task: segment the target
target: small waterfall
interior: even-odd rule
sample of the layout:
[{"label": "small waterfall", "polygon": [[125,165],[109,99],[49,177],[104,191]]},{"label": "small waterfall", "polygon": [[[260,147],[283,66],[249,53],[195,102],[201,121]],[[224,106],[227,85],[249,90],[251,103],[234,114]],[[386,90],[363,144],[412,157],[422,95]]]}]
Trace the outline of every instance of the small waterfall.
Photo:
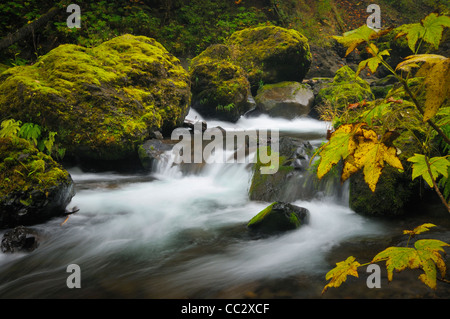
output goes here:
[{"label": "small waterfall", "polygon": [[[297,230],[278,236],[255,240],[250,239],[245,226],[251,218],[267,206],[269,202],[249,200],[248,191],[253,172],[250,163],[220,163],[176,164],[176,153],[166,152],[156,164],[151,174],[131,176],[114,173],[88,173],[75,169],[71,171],[78,192],[67,209],[77,206],[79,210],[62,227],[60,218],[34,227],[44,235],[38,248],[30,255],[4,255],[0,260],[0,294],[4,297],[50,298],[67,296],[84,297],[176,298],[210,296],[216,291],[225,290],[254,281],[289,277],[298,274],[323,274],[328,268],[325,258],[330,249],[347,239],[379,232],[378,226],[357,215],[339,201],[337,196],[325,189],[322,196],[294,198],[293,204],[307,208],[311,213],[310,223]],[[262,118],[261,126],[269,125],[291,133],[295,129],[314,138],[311,143],[318,146],[326,129],[322,123],[308,119],[297,119],[295,128],[283,120]],[[90,288],[68,291],[65,283],[68,276],[64,268],[73,263],[80,265],[83,285]],[[237,129],[247,120],[258,128],[258,119],[243,119],[236,124],[216,123]],[[312,181],[302,175],[304,179],[288,186],[294,188],[302,183],[311,188]],[[333,190],[336,185],[331,182],[329,188]]]}]

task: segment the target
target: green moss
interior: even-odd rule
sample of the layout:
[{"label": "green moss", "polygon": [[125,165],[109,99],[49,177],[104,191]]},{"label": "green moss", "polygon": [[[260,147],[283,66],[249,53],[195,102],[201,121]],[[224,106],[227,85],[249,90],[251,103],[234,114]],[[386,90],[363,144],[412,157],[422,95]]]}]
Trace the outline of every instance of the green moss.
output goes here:
[{"label": "green moss", "polygon": [[152,130],[169,131],[182,123],[189,107],[190,98],[189,75],[182,67],[178,59],[171,55],[156,40],[140,36],[122,35],[93,48],[89,48],[68,44],[59,46],[42,57],[32,66],[17,67],[9,69],[0,76],[0,110],[4,114],[26,122],[36,123],[52,131],[58,132],[58,142],[68,150],[66,154],[106,159],[118,159],[125,158],[136,151],[134,146],[146,139]]},{"label": "green moss", "polygon": [[50,188],[69,181],[69,174],[57,163],[50,157],[39,151],[29,142],[23,139],[17,138],[0,138],[0,198],[4,198],[12,194],[35,190],[45,193]]},{"label": "green moss", "polygon": [[276,83],[284,80],[291,81],[301,81],[304,77],[309,69],[311,62],[311,56],[308,39],[296,30],[273,26],[263,26],[254,28],[248,28],[234,33],[225,43],[231,47],[233,51],[232,55],[236,64],[242,67],[248,74],[249,80],[253,88],[257,88],[260,82],[267,83]]},{"label": "green moss", "polygon": [[249,109],[248,96],[250,93],[250,85],[248,81],[244,70],[230,61],[230,56],[231,52],[228,47],[221,45],[215,45],[210,47],[201,54],[192,60],[190,66],[190,76],[192,83],[192,106],[200,112],[204,117],[213,117],[225,120],[235,121],[244,113]]},{"label": "green moss", "polygon": [[294,225],[295,228],[298,228],[301,224],[301,223],[297,215],[293,212],[291,212],[289,217],[290,223]]},{"label": "green moss", "polygon": [[272,211],[272,207],[278,202],[274,202],[256,215],[248,222],[247,226],[250,226],[255,224],[259,222]]}]

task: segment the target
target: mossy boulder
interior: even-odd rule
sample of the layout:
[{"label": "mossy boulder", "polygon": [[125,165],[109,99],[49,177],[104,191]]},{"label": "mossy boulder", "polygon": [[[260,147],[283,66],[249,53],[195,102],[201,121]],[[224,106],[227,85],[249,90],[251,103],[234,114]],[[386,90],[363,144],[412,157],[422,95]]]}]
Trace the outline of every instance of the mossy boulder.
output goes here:
[{"label": "mossy boulder", "polygon": [[260,26],[262,27],[249,28],[233,33],[225,43],[233,49],[234,63],[242,67],[247,72],[253,93],[257,90],[261,83],[270,84],[286,81],[294,81],[301,82],[310,69],[312,56],[307,38],[297,31],[293,29],[288,29],[276,26]]},{"label": "mossy boulder", "polygon": [[261,84],[268,84],[286,81],[296,81],[301,82],[310,68],[311,62],[308,40],[297,31],[274,26],[262,26],[264,27],[248,28],[234,33],[222,44],[217,44],[209,47],[191,61],[189,69],[192,86],[192,105],[202,116],[234,122],[242,115],[251,109],[253,105],[251,101]]},{"label": "mossy boulder", "polygon": [[91,159],[120,160],[136,155],[136,147],[148,137],[149,133],[158,130],[168,133],[176,127],[182,125],[189,108],[190,98],[189,75],[182,67],[179,60],[168,52],[163,46],[153,39],[142,36],[122,35],[92,48],[87,48],[70,44],[61,45],[40,58],[34,65],[10,68],[0,75],[0,108],[2,115],[9,116],[21,121],[35,123],[57,133],[57,142],[67,149],[66,154]]},{"label": "mossy boulder", "polygon": [[39,151],[28,141],[18,138],[0,138],[0,228],[8,228],[20,225],[29,225],[39,223],[51,218],[62,214],[74,195],[73,181],[69,173],[49,156]]},{"label": "mossy boulder", "polygon": [[274,202],[256,215],[248,222],[247,227],[253,232],[263,235],[272,235],[296,229],[305,224],[308,223],[309,215],[309,211],[305,208],[282,202]]},{"label": "mossy boulder", "polygon": [[305,199],[312,197],[311,191],[305,183],[307,177],[310,157],[313,151],[313,147],[309,143],[294,137],[282,136],[279,141],[279,153],[275,155],[279,157],[279,166],[277,171],[272,174],[263,174],[260,169],[267,164],[262,164],[259,157],[260,151],[268,152],[266,154],[271,154],[272,150],[267,146],[268,150],[262,150],[258,147],[256,162],[253,166],[253,173],[249,189],[249,200],[265,201],[269,202],[274,201],[281,201],[290,202],[300,198]]},{"label": "mossy boulder", "polygon": [[212,118],[226,121],[235,122],[246,112],[250,109],[251,105],[249,101],[250,94],[250,85],[245,72],[242,68],[229,61],[231,54],[231,50],[226,45],[213,45],[192,60],[190,67],[190,75],[192,83],[192,107],[197,110],[200,114],[206,118]]},{"label": "mossy boulder", "polygon": [[391,217],[400,216],[414,212],[414,208],[420,204],[420,184],[416,181],[412,181],[410,175],[398,172],[398,170],[387,165],[383,170],[382,174],[379,179],[374,193],[372,192],[364,180],[363,174],[360,172],[351,177],[349,189],[349,207],[357,213],[365,216],[380,217]]},{"label": "mossy boulder", "polygon": [[275,117],[280,117],[290,119],[308,115],[311,110],[311,107],[314,101],[314,93],[309,85],[290,81],[285,81],[279,83],[271,84],[267,84],[261,87],[255,97],[256,107],[259,112]]},{"label": "mossy boulder", "polygon": [[332,82],[322,87],[318,93],[315,100],[315,105],[328,104],[337,108],[342,108],[351,103],[360,102],[364,100],[371,101],[375,98],[371,90],[369,83],[360,78],[347,64],[338,70],[335,75]]}]

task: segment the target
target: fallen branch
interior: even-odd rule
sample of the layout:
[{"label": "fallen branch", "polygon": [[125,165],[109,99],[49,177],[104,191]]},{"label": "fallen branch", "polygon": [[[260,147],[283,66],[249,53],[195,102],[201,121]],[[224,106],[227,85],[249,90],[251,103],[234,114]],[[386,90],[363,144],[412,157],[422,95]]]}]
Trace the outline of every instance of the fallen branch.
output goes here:
[{"label": "fallen branch", "polygon": [[43,27],[61,11],[61,8],[56,7],[52,7],[50,10],[39,18],[28,24],[22,27],[13,33],[9,34],[5,37],[0,40],[0,51],[7,48],[13,44],[26,38],[33,35],[35,31]]}]

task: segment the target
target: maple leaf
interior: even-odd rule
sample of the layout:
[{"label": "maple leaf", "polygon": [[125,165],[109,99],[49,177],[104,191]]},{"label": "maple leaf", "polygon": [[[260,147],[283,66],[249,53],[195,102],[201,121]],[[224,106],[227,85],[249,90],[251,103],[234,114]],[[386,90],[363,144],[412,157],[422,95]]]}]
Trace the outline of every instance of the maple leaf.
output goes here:
[{"label": "maple leaf", "polygon": [[363,168],[364,179],[370,189],[374,192],[379,178],[385,163],[399,169],[403,169],[402,163],[397,156],[397,151],[395,147],[389,146],[382,142],[383,138],[380,141],[375,131],[361,128],[354,134],[353,139],[349,141],[349,146],[350,154],[345,161],[341,177],[341,181],[345,181],[353,174]]},{"label": "maple leaf", "polygon": [[382,103],[362,113],[362,119],[370,125],[372,125],[374,119],[381,119],[386,113],[390,111],[389,106],[391,105],[387,103]]},{"label": "maple leaf", "polygon": [[450,94],[450,57],[437,63],[433,66],[428,74],[425,79],[424,83],[426,90],[423,121],[426,121],[434,117],[445,100],[449,98]]},{"label": "maple leaf", "polygon": [[404,230],[403,233],[411,236],[416,236],[414,235],[420,234],[427,231],[432,227],[436,227],[436,225],[430,223],[426,223],[419,226],[418,226],[412,230]]},{"label": "maple leaf", "polygon": [[344,32],[343,36],[333,36],[334,39],[348,48],[345,55],[346,56],[351,53],[354,49],[364,42],[368,42],[376,36],[377,32],[366,25],[364,25],[356,29],[345,33]]},{"label": "maple leaf", "polygon": [[347,125],[342,125],[334,132],[331,135],[328,143],[323,146],[319,151],[320,156],[321,158],[318,167],[317,175],[319,179],[320,179],[328,173],[332,167],[338,163],[341,159],[345,159],[350,154],[348,146],[350,141],[352,137],[353,132],[358,128],[351,124],[345,124]]},{"label": "maple leaf", "polygon": [[336,263],[336,267],[329,271],[326,275],[326,279],[331,281],[321,290],[323,295],[329,287],[339,287],[342,283],[346,281],[348,274],[353,276],[358,277],[357,269],[360,265],[360,263],[356,261],[354,257],[350,256],[344,261]]},{"label": "maple leaf", "polygon": [[390,55],[388,51],[389,50],[385,50],[381,52],[380,53],[378,47],[372,43],[365,49],[373,56],[373,57],[366,60],[360,62],[358,66],[358,68],[356,72],[356,76],[358,76],[362,70],[368,67],[372,73],[373,74],[375,73],[380,63],[382,63],[382,57],[386,55]]},{"label": "maple leaf", "polygon": [[406,36],[408,41],[408,45],[412,52],[416,52],[416,45],[418,40],[422,39],[426,42],[432,45],[437,49],[439,45],[442,38],[442,33],[445,27],[450,27],[450,18],[447,16],[440,16],[436,13],[432,13],[424,18],[420,23],[408,24],[399,27],[399,32],[395,38]]},{"label": "maple leaf", "polygon": [[[441,175],[447,178],[448,176],[448,168],[450,165],[450,161],[445,157],[434,157],[428,160],[425,155],[421,154],[414,154],[414,156],[407,159],[407,161],[414,163],[412,167],[412,178],[413,180],[419,176],[421,176],[427,183],[430,187],[434,186],[433,182]],[[429,174],[431,170],[431,175]],[[428,166],[430,166],[428,170]]]},{"label": "maple leaf", "polygon": [[442,246],[450,246],[450,245],[440,240],[428,239],[424,239],[416,241],[414,248],[406,247],[390,247],[379,253],[373,258],[372,263],[386,260],[386,266],[388,273],[388,281],[392,281],[393,277],[393,271],[395,270],[399,272],[407,268],[414,269],[421,269],[425,272],[419,276],[420,280],[429,287],[435,289],[436,287],[436,265],[441,272],[441,276],[444,277],[446,272],[445,262],[443,260],[440,252],[445,252]]},{"label": "maple leaf", "polygon": [[430,65],[435,65],[435,64],[444,60],[447,59],[445,56],[434,54],[419,54],[417,55],[413,55],[406,57],[404,61],[400,63],[396,66],[396,70],[410,71],[412,67],[419,67],[418,63],[423,62]]}]

